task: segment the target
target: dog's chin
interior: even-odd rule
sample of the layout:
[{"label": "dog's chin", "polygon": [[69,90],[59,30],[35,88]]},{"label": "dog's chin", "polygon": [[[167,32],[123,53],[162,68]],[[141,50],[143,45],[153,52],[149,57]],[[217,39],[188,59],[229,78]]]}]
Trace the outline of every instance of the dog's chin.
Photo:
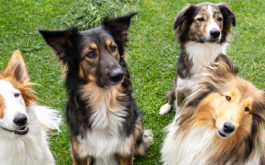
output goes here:
[{"label": "dog's chin", "polygon": [[231,137],[233,133],[229,133],[229,134],[222,132],[224,131],[218,130],[217,131],[218,136],[222,138],[226,138]]},{"label": "dog's chin", "polygon": [[220,38],[213,38],[205,39],[207,38],[202,38],[200,39],[196,42],[203,43],[216,43],[216,44],[220,43]]},{"label": "dog's chin", "polygon": [[123,79],[117,82],[109,81],[100,82],[97,82],[97,85],[102,88],[105,88],[115,86],[122,83],[123,81]]},{"label": "dog's chin", "polygon": [[13,133],[17,135],[26,135],[29,131],[29,127],[27,126],[25,126],[15,130],[11,130],[3,127],[1,126],[2,129],[8,132]]},{"label": "dog's chin", "polygon": [[207,40],[206,41],[206,42],[213,43],[220,43],[220,39],[219,38],[215,39],[216,38],[211,38]]}]

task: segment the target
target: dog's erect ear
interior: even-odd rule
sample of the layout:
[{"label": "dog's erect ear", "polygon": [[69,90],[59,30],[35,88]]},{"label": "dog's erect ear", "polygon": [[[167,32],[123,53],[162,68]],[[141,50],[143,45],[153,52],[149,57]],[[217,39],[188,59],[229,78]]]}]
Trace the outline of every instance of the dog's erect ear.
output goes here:
[{"label": "dog's erect ear", "polygon": [[221,4],[218,4],[219,9],[222,14],[223,18],[224,25],[224,29],[229,30],[229,29],[231,25],[235,26],[236,25],[236,21],[235,16],[231,9],[228,5],[224,3],[219,3]]},{"label": "dog's erect ear", "polygon": [[180,12],[176,18],[174,24],[174,29],[177,29],[178,27],[179,31],[183,31],[181,30],[185,29],[187,23],[186,21],[192,22],[190,21],[193,21],[188,19],[188,18],[192,18],[192,16],[196,9],[196,6],[190,4],[188,5],[180,11]]},{"label": "dog's erect ear", "polygon": [[115,18],[110,18],[106,17],[102,22],[102,27],[111,33],[115,40],[118,44],[121,44],[121,46],[125,46],[125,45],[128,40],[128,33],[127,33],[131,22],[131,18],[135,15],[137,14],[137,12],[133,12],[128,14],[127,15]]},{"label": "dog's erect ear", "polygon": [[18,81],[22,83],[26,83],[29,82],[29,77],[27,71],[26,66],[23,59],[21,54],[19,50],[16,50],[13,54],[9,60],[9,61],[3,73],[4,78],[5,77],[9,77],[10,76],[14,78]]},{"label": "dog's erect ear", "polygon": [[260,118],[264,121],[262,122],[265,122],[265,90],[264,88],[261,92],[261,96],[259,100],[254,100],[256,101],[253,106],[253,110],[252,113],[260,117],[262,117]]},{"label": "dog's erect ear", "polygon": [[61,60],[65,57],[66,53],[66,51],[72,48],[74,44],[75,38],[78,36],[79,32],[77,28],[72,28],[67,30],[61,31],[51,31],[41,30],[39,31],[42,35],[48,45],[52,47],[54,49]]}]

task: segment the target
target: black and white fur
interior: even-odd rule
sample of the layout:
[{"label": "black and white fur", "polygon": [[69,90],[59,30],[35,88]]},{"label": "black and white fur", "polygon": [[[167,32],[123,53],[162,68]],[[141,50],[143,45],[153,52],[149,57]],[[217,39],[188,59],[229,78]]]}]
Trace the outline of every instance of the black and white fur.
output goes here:
[{"label": "black and white fur", "polygon": [[168,97],[168,103],[162,106],[159,111],[160,115],[163,115],[170,111],[175,100],[176,100],[177,104],[177,111],[181,105],[184,99],[190,94],[192,89],[196,85],[192,79],[196,75],[200,74],[205,71],[205,68],[214,62],[214,61],[219,54],[226,54],[227,40],[230,30],[231,25],[235,26],[236,23],[235,16],[229,7],[225,4],[201,3],[197,5],[189,5],[184,8],[178,15],[174,24],[174,29],[177,29],[177,33],[181,47],[181,52],[179,56],[175,83],[172,90],[169,91],[167,95]]}]

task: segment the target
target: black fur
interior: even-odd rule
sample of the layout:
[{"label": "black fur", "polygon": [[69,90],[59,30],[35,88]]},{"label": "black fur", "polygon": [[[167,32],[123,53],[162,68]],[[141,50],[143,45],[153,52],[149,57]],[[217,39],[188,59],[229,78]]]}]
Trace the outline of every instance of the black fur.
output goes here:
[{"label": "black fur", "polygon": [[[124,16],[116,18],[105,18],[102,22],[101,26],[97,27],[97,28],[81,32],[74,28],[63,31],[40,31],[47,44],[51,46],[56,52],[63,64],[67,66],[65,86],[66,86],[68,94],[68,100],[66,108],[66,117],[72,139],[76,139],[77,136],[85,136],[88,131],[93,131],[91,125],[92,125],[90,119],[93,112],[89,104],[88,97],[84,98],[81,86],[87,84],[91,81],[93,81],[80,76],[80,64],[83,58],[82,53],[85,46],[89,45],[90,41],[98,45],[102,45],[102,43],[105,38],[109,38],[115,42],[117,46],[119,54],[119,64],[112,63],[111,66],[118,65],[117,67],[122,68],[123,74],[123,81],[121,81],[122,90],[118,91],[124,95],[117,97],[117,101],[121,106],[126,107],[127,116],[122,128],[123,136],[130,136],[135,132],[136,123],[142,116],[141,112],[137,111],[137,107],[132,94],[132,86],[129,73],[126,67],[126,63],[124,57],[125,46],[128,41],[128,36],[127,32],[130,25],[131,18],[137,13],[135,12]],[[99,82],[97,85],[101,88],[108,88],[109,86]],[[100,64],[95,64],[94,68],[101,71]],[[100,78],[105,77],[100,72],[96,72],[96,75]],[[104,62],[106,63],[110,63],[109,59]],[[135,140],[143,141],[142,138]],[[108,68],[109,71],[114,68]]]},{"label": "black fur", "polygon": [[220,42],[222,43],[226,42],[227,36],[230,31],[230,27],[231,25],[236,26],[236,21],[235,16],[231,9],[226,5],[225,4],[221,4],[219,5],[218,6],[218,7],[223,16],[223,24],[222,37]]},{"label": "black fur", "polygon": [[192,61],[189,59],[189,55],[187,54],[185,50],[182,50],[181,54],[179,56],[178,63],[177,72],[177,76],[181,77],[183,79],[193,76],[192,75],[190,71],[193,65]]},{"label": "black fur", "polygon": [[190,5],[183,9],[176,19],[174,23],[174,29],[177,29],[177,31],[180,43],[183,43],[189,40],[188,35],[189,30],[189,26],[191,25],[194,20],[194,16],[199,12],[199,8],[196,6],[194,5]]}]

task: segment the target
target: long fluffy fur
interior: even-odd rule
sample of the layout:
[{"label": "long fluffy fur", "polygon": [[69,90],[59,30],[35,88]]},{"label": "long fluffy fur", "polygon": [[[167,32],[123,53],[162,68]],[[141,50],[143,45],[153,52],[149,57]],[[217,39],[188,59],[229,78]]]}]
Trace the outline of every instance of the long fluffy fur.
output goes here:
[{"label": "long fluffy fur", "polygon": [[[188,164],[205,165],[225,165],[240,164],[249,165],[256,164],[260,165],[265,163],[265,134],[263,126],[265,111],[265,95],[264,90],[258,90],[253,85],[237,76],[237,70],[224,55],[220,55],[217,60],[218,62],[211,66],[208,71],[195,81],[199,83],[198,87],[192,95],[188,97],[180,113],[167,128],[167,134],[161,152],[164,165],[184,165]],[[220,95],[219,94],[230,88],[237,88],[240,92],[241,98],[250,97],[254,99],[250,113],[247,117],[243,117],[242,121],[234,134],[230,137],[222,138],[217,134],[215,126],[216,118],[212,114],[217,107],[209,107],[210,103],[205,102],[214,94]]]},{"label": "long fluffy fur", "polygon": [[[25,102],[25,105],[21,104],[25,109],[25,113],[28,117],[28,125],[29,131],[24,135],[18,135],[13,132],[10,132],[1,128],[0,129],[0,144],[1,148],[0,153],[0,164],[7,165],[21,164],[22,165],[48,165],[54,165],[55,163],[54,159],[50,151],[48,146],[48,142],[47,131],[52,130],[59,130],[59,126],[61,121],[61,118],[57,111],[50,108],[33,103],[35,99],[34,92],[31,88],[32,83],[29,82],[29,79],[23,59],[19,51],[15,51],[8,64],[4,72],[0,76],[1,83],[8,84],[17,90],[19,90],[22,96],[23,102]],[[7,108],[5,114],[5,115],[0,118],[2,119],[8,112]],[[11,102],[5,101],[5,106]],[[13,92],[8,95],[13,96]],[[9,122],[13,123],[13,119]],[[5,117],[5,121],[7,120]]]},{"label": "long fluffy fur", "polygon": [[[108,164],[112,165],[121,164],[133,164],[134,156],[141,156],[145,155],[153,139],[151,131],[143,129],[142,114],[137,108],[133,95],[132,86],[129,73],[126,66],[125,57],[125,49],[128,38],[128,31],[132,17],[137,14],[134,12],[121,17],[113,18],[105,18],[100,26],[96,28],[84,31],[79,31],[76,29],[70,29],[63,31],[40,31],[46,41],[56,52],[63,64],[67,66],[65,83],[68,93],[68,100],[66,110],[66,115],[68,126],[70,127],[72,156],[74,164],[94,164],[99,165]],[[115,82],[109,77],[114,71],[122,73],[122,78]]]}]

